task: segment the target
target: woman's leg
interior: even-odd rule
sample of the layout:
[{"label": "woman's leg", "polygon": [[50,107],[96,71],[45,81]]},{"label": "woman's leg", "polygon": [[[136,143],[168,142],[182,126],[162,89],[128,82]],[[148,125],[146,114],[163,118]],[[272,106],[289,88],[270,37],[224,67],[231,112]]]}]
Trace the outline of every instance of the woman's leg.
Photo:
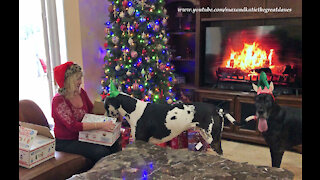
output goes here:
[{"label": "woman's leg", "polygon": [[121,141],[121,134],[120,136],[110,148],[111,153],[115,153],[121,151],[122,150]]},{"label": "woman's leg", "polygon": [[85,157],[90,159],[94,164],[99,160],[104,157],[114,152],[112,152],[110,147],[101,145],[83,142],[76,140],[62,140],[56,139],[56,150],[70,153],[79,154],[85,156]]}]

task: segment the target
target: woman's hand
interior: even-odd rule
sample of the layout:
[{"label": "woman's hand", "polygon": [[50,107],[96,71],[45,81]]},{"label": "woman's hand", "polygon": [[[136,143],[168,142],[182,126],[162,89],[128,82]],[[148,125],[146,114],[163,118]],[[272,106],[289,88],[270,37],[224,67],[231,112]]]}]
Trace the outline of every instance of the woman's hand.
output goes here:
[{"label": "woman's hand", "polygon": [[103,122],[103,124],[101,128],[101,130],[112,131],[113,131],[114,127],[115,129],[115,124],[111,121],[106,121],[108,122]]}]

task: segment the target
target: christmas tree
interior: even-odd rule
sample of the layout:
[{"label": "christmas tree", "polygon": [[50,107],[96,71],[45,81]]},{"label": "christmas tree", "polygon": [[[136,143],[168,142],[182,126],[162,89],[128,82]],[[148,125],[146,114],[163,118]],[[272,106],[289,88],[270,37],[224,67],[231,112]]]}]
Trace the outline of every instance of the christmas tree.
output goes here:
[{"label": "christmas tree", "polygon": [[105,23],[105,41],[106,55],[104,59],[105,63],[103,67],[105,71],[105,75],[101,82],[103,90],[101,94],[103,99],[109,91],[109,85],[112,80],[118,88],[120,87],[122,91],[135,97],[142,100],[157,103],[166,103],[170,104],[175,101],[173,90],[173,86],[176,81],[173,72],[175,67],[169,62],[170,50],[167,43],[169,36],[165,30],[168,17],[164,8],[164,0],[116,0],[111,2],[109,8],[110,16],[110,20]]}]

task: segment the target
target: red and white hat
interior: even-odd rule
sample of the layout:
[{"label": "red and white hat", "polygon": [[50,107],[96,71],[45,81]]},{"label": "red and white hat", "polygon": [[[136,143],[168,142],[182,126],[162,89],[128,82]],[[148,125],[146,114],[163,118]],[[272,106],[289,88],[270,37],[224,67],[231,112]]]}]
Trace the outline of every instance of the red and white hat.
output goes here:
[{"label": "red and white hat", "polygon": [[81,72],[81,70],[82,70],[80,66],[70,61],[55,67],[54,70],[54,78],[57,83],[58,84],[60,88],[58,90],[59,94],[64,94],[65,92],[64,84],[65,80],[66,79],[71,75],[77,72]]}]

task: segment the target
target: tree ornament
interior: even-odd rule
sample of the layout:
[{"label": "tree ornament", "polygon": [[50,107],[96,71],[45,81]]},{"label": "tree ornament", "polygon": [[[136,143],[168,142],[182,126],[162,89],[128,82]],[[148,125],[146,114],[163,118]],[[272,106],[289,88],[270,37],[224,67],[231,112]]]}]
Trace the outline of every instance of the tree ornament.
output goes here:
[{"label": "tree ornament", "polygon": [[164,14],[166,15],[167,14],[167,10],[165,9],[163,9]]},{"label": "tree ornament", "polygon": [[144,49],[142,51],[142,55],[145,56],[147,51]]},{"label": "tree ornament", "polygon": [[158,51],[161,51],[162,49],[163,48],[161,44],[158,44],[156,47]]},{"label": "tree ornament", "polygon": [[154,29],[155,23],[155,22],[153,21],[149,23],[152,29],[153,27]]},{"label": "tree ornament", "polygon": [[173,101],[170,97],[167,101],[168,104],[172,104],[173,102]]},{"label": "tree ornament", "polygon": [[151,12],[153,12],[155,9],[155,5],[154,4],[152,5],[151,6],[149,10]]},{"label": "tree ornament", "polygon": [[131,76],[133,74],[129,71],[127,71],[126,75],[129,76]]},{"label": "tree ornament", "polygon": [[126,29],[126,25],[124,24],[123,23],[120,27],[121,32],[122,31],[125,31]]},{"label": "tree ornament", "polygon": [[165,36],[163,39],[164,44],[167,44],[168,40]]},{"label": "tree ornament", "polygon": [[123,7],[126,8],[128,6],[128,2],[129,1],[125,0],[122,2]]},{"label": "tree ornament", "polygon": [[124,56],[123,60],[125,61],[127,56],[127,50],[124,50],[123,53],[123,58]]},{"label": "tree ornament", "polygon": [[128,41],[128,44],[131,46],[135,45],[134,44],[133,39],[130,37]]},{"label": "tree ornament", "polygon": [[119,15],[120,18],[123,18],[125,15],[123,11],[121,11]]},{"label": "tree ornament", "polygon": [[119,42],[119,37],[115,36],[112,37],[112,41],[115,45],[116,44]]},{"label": "tree ornament", "polygon": [[141,36],[144,40],[146,38],[146,34],[143,32],[141,35]]},{"label": "tree ornament", "polygon": [[116,7],[117,6],[113,5],[113,14],[115,19],[116,17],[118,12],[116,11]]},{"label": "tree ornament", "polygon": [[119,71],[121,68],[118,64],[115,68],[116,71]]},{"label": "tree ornament", "polygon": [[163,26],[166,26],[167,24],[167,19],[165,18],[163,18],[162,22]]},{"label": "tree ornament", "polygon": [[140,9],[144,10],[145,0],[141,0],[141,6],[142,8]]},{"label": "tree ornament", "polygon": [[131,93],[131,89],[132,90],[130,85],[127,89],[127,92],[130,93]]},{"label": "tree ornament", "polygon": [[153,30],[156,32],[158,32],[160,27],[159,25],[154,25]]},{"label": "tree ornament", "polygon": [[131,16],[134,14],[135,10],[133,7],[129,7],[128,10],[128,14]]},{"label": "tree ornament", "polygon": [[110,28],[106,27],[104,30],[105,33],[108,34],[110,33]]},{"label": "tree ornament", "polygon": [[129,35],[130,33],[130,22],[127,23],[127,29]]},{"label": "tree ornament", "polygon": [[144,58],[146,59],[145,60],[149,63],[150,61],[150,57],[148,56]]},{"label": "tree ornament", "polygon": [[108,10],[111,14],[113,11],[113,6],[109,6],[108,9]]},{"label": "tree ornament", "polygon": [[131,56],[132,58],[136,58],[138,55],[138,53],[134,50],[131,51]]},{"label": "tree ornament", "polygon": [[177,82],[179,81],[175,78],[171,81],[175,84],[179,83]]},{"label": "tree ornament", "polygon": [[161,89],[160,98],[161,100],[163,97],[163,89]]},{"label": "tree ornament", "polygon": [[139,86],[139,85],[135,80],[135,83],[133,85],[133,90],[136,90],[134,91],[138,90]]},{"label": "tree ornament", "polygon": [[135,29],[137,30],[139,27],[139,23],[136,23],[135,21]]},{"label": "tree ornament", "polygon": [[164,71],[166,67],[166,65],[162,63],[160,65],[160,70]]},{"label": "tree ornament", "polygon": [[142,76],[146,75],[145,74],[145,70],[143,68],[141,71]]}]

